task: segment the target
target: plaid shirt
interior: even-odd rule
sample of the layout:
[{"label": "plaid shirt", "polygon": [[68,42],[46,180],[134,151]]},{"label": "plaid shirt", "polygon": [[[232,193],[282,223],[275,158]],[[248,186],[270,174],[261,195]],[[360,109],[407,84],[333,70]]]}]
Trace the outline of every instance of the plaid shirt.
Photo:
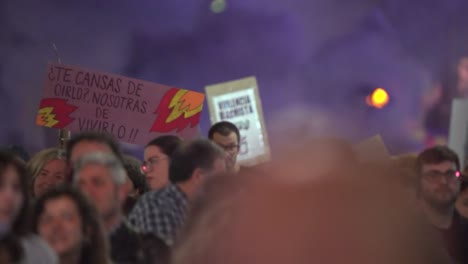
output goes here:
[{"label": "plaid shirt", "polygon": [[172,245],[173,242],[177,233],[184,222],[187,208],[187,197],[176,185],[170,184],[168,186],[160,190],[147,193],[142,196],[138,201],[131,212],[129,219],[130,222],[143,232],[152,233],[164,241],[168,245]]}]

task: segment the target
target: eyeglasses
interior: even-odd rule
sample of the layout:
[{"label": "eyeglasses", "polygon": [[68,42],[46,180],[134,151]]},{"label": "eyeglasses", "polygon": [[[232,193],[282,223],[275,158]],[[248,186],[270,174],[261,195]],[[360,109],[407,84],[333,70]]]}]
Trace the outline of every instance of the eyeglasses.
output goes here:
[{"label": "eyeglasses", "polygon": [[239,145],[235,144],[227,145],[227,146],[220,144],[216,144],[220,147],[224,150],[224,151],[229,152],[237,151],[239,149]]},{"label": "eyeglasses", "polygon": [[461,174],[459,171],[449,170],[445,172],[438,171],[434,170],[435,171],[431,171],[424,173],[423,172],[423,177],[429,181],[432,182],[436,182],[440,181],[443,177],[448,181],[453,181],[458,179],[461,175]]},{"label": "eyeglasses", "polygon": [[148,161],[143,161],[142,164],[141,169],[143,173],[149,172],[153,167],[155,165],[162,160],[166,160],[167,159],[166,157],[160,158],[153,157],[153,158],[148,159]]}]

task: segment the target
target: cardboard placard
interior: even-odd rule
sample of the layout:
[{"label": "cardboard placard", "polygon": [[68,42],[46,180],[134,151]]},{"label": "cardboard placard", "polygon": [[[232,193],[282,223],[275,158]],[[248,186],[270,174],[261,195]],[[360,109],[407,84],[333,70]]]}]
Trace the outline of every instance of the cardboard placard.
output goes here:
[{"label": "cardboard placard", "polygon": [[238,162],[243,165],[254,165],[270,160],[270,149],[264,121],[261,103],[256,79],[254,76],[242,79],[205,87],[212,125],[221,121],[228,121],[236,125],[240,131],[241,138],[240,147],[240,151],[238,157]]},{"label": "cardboard placard", "polygon": [[452,102],[451,116],[449,134],[448,147],[450,148],[458,154],[462,168],[463,168],[467,165],[468,153],[468,99],[454,99]]},{"label": "cardboard placard", "polygon": [[354,150],[358,157],[360,161],[367,162],[383,162],[390,161],[391,157],[380,135],[377,135],[370,138],[360,142],[354,146]]},{"label": "cardboard placard", "polygon": [[204,94],[187,90],[111,74],[93,71],[77,67],[60,64],[49,64],[47,70],[44,93],[41,101],[36,119],[36,124],[45,127],[69,130],[73,132],[94,131],[110,133],[120,141],[135,144],[145,145],[155,137],[165,134],[173,134],[188,139],[197,136],[199,132],[198,126],[204,100]]}]

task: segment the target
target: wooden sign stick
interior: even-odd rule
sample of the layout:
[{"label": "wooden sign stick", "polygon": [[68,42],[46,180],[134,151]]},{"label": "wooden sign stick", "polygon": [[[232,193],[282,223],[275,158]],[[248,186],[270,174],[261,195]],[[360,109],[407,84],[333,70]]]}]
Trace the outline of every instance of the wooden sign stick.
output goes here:
[{"label": "wooden sign stick", "polygon": [[[61,149],[65,149],[67,141],[71,138],[71,133],[69,130],[63,129],[59,129],[59,146]],[[56,43],[51,43],[52,47],[53,50],[57,60],[58,64],[62,64],[62,60],[61,59],[56,45],[54,44]]]}]

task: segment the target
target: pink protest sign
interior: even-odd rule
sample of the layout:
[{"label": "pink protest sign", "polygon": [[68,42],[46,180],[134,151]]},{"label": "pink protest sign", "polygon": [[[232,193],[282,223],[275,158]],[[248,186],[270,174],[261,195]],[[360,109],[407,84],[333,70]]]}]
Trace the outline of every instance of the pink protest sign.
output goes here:
[{"label": "pink protest sign", "polygon": [[77,67],[59,64],[49,64],[46,77],[44,94],[40,104],[36,121],[38,125],[51,128],[66,129],[73,132],[96,131],[110,133],[120,141],[137,144],[146,144],[152,139],[163,134],[173,134],[185,138],[191,138],[198,135],[198,125],[203,106],[204,94],[187,90],[106,73],[97,72]]}]

